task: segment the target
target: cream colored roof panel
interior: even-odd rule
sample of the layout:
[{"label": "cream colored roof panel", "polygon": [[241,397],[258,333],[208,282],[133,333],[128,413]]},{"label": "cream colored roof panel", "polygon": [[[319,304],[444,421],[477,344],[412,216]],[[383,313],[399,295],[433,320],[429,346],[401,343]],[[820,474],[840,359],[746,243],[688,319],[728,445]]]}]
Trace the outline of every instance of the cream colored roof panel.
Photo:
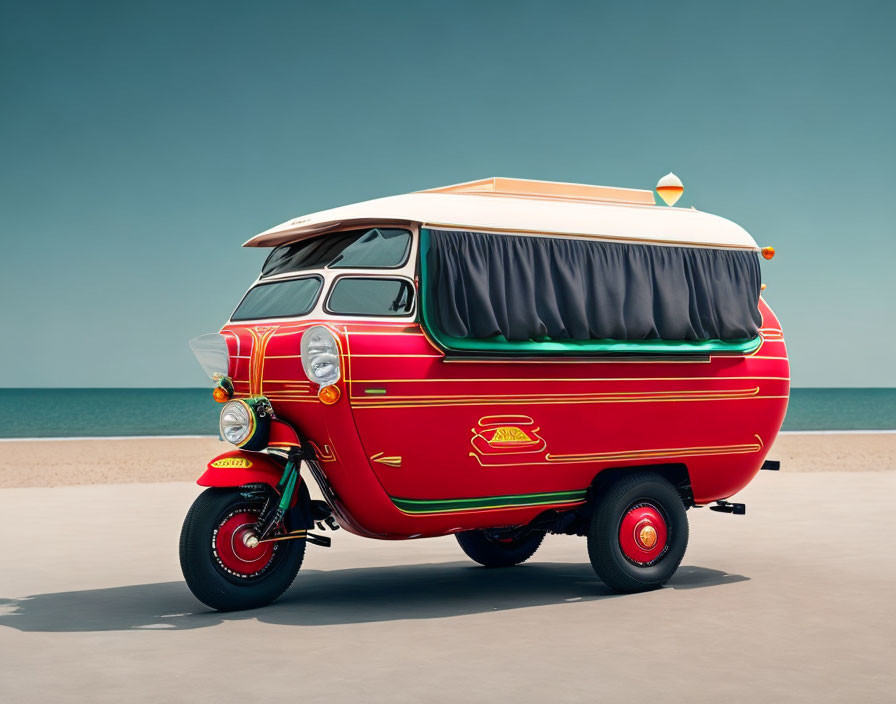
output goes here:
[{"label": "cream colored roof panel", "polygon": [[418,223],[423,226],[485,231],[582,237],[674,245],[758,249],[755,241],[744,229],[729,220],[692,209],[648,205],[645,193],[653,200],[652,192],[547,182],[523,182],[512,179],[486,179],[456,186],[376,199],[313,213],[287,221],[250,239],[244,246],[266,247],[296,241],[322,233],[374,224]]}]

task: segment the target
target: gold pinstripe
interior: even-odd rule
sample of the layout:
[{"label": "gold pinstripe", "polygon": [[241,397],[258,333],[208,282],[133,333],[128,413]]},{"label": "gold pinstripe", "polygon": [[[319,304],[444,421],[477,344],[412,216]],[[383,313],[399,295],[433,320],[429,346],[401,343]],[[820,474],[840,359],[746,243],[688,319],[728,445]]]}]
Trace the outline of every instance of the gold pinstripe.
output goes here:
[{"label": "gold pinstripe", "polygon": [[555,454],[547,453],[544,460],[535,462],[483,463],[481,458],[476,453],[470,452],[469,456],[474,458],[482,467],[509,466],[523,466],[593,462],[612,462],[645,459],[741,454],[751,454],[761,451],[763,447],[762,439],[757,435],[753,435],[758,442],[753,443],[733,445],[646,449],[626,451],[571,454]]}]

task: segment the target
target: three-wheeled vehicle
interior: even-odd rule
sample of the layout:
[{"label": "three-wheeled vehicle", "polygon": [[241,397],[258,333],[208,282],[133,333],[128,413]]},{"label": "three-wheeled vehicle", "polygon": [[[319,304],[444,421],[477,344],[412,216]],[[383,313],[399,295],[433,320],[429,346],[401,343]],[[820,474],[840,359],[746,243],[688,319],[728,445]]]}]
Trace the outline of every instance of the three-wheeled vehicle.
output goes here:
[{"label": "three-wheeled vehicle", "polygon": [[[257,607],[276,599],[293,582],[308,543],[328,544],[330,539],[313,532],[326,523],[372,539],[408,539],[454,534],[467,556],[488,567],[516,565],[532,557],[547,533],[586,535],[589,558],[600,579],[618,592],[655,589],[674,575],[689,541],[686,509],[711,504],[719,511],[741,513],[743,506],[726,502],[758,472],[784,418],[789,390],[789,367],[780,324],[760,295],[760,250],[749,234],[728,220],[695,210],[655,205],[653,191],[495,178],[339,207],[290,220],[247,241],[246,246],[272,248],[263,269],[219,333],[198,337],[190,344],[216,385],[212,394],[221,403],[220,433],[235,449],[211,460],[197,483],[206,487],[185,517],[179,557],[187,584],[202,603],[223,610]],[[313,477],[324,500],[312,500],[305,483]]]}]

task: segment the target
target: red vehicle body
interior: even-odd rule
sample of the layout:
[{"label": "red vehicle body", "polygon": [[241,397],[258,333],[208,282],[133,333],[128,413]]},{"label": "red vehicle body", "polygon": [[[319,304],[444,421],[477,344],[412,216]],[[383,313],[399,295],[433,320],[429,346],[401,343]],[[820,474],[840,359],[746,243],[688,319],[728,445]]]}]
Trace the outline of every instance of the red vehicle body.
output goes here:
[{"label": "red vehicle body", "polygon": [[[781,328],[770,308],[762,301],[762,345],[751,355],[682,360],[592,359],[467,360],[448,357],[430,342],[420,325],[345,323],[318,321],[262,326],[224,326],[234,365],[234,387],[238,396],[263,395],[273,403],[278,417],[301,429],[315,445],[326,479],[336,496],[334,508],[344,528],[367,537],[403,538],[441,535],[459,530],[528,522],[543,510],[585,502],[585,492],[600,472],[613,468],[667,465],[686,466],[695,503],[704,504],[729,497],[747,485],[760,468],[785,416],[789,387],[789,368]],[[319,402],[314,384],[302,379],[298,351],[302,330],[322,322],[326,323],[340,342],[346,378],[339,381],[342,401],[329,406]],[[441,501],[478,498],[474,506],[412,509],[394,499]],[[488,435],[494,427],[520,429],[528,439],[509,443]],[[500,497],[530,495],[531,501],[509,506]],[[552,501],[550,493],[581,492],[581,498]]]},{"label": "red vehicle body", "polygon": [[[556,532],[584,532],[602,492],[622,473],[670,483],[686,508],[726,500],[749,483],[763,464],[785,415],[789,390],[789,367],[781,325],[765,301],[759,299],[759,339],[749,352],[727,351],[687,354],[457,354],[438,344],[417,307],[398,321],[321,313],[287,318],[227,322],[221,330],[228,357],[228,398],[267,400],[273,418],[265,446],[254,452],[239,448],[212,460],[198,483],[207,487],[271,486],[280,494],[286,454],[300,451],[340,527],[370,538],[403,539],[475,532],[509,544],[534,525],[555,532],[554,521],[572,515]],[[648,530],[634,536],[645,556],[632,564],[652,569],[677,527],[660,498],[653,501],[647,496],[612,518],[623,556],[629,556],[628,521]],[[327,400],[302,369],[302,334],[315,325],[329,330],[338,347],[340,373]],[[253,545],[253,517],[247,513],[231,541],[246,540],[230,559],[239,573],[239,559],[271,556],[270,544]],[[416,239],[408,257],[419,290],[421,220],[403,224]],[[321,216],[317,232],[345,231],[348,224]],[[255,604],[199,597],[219,609]],[[372,215],[362,225],[391,225],[393,220]],[[290,499],[290,507],[307,499],[299,490]],[[289,526],[279,528],[279,539],[289,539]],[[244,583],[259,576],[249,571],[239,576]],[[289,236],[278,235],[273,244],[289,242]]]}]

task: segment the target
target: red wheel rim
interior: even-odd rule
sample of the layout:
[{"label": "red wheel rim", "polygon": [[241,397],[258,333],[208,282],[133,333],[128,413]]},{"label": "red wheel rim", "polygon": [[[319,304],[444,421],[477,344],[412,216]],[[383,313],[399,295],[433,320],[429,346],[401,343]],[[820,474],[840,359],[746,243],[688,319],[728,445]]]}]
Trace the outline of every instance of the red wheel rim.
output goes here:
[{"label": "red wheel rim", "polygon": [[662,514],[657,507],[649,503],[639,503],[628,509],[621,521],[619,532],[619,543],[624,556],[633,563],[640,565],[647,565],[656,561],[667,549],[668,531],[666,522]]},{"label": "red wheel rim", "polygon": [[244,543],[243,538],[251,533],[257,519],[257,513],[244,509],[230,513],[222,520],[213,536],[212,547],[219,566],[232,575],[244,578],[260,575],[270,565],[276,549],[277,543],[261,543],[251,548]]}]

